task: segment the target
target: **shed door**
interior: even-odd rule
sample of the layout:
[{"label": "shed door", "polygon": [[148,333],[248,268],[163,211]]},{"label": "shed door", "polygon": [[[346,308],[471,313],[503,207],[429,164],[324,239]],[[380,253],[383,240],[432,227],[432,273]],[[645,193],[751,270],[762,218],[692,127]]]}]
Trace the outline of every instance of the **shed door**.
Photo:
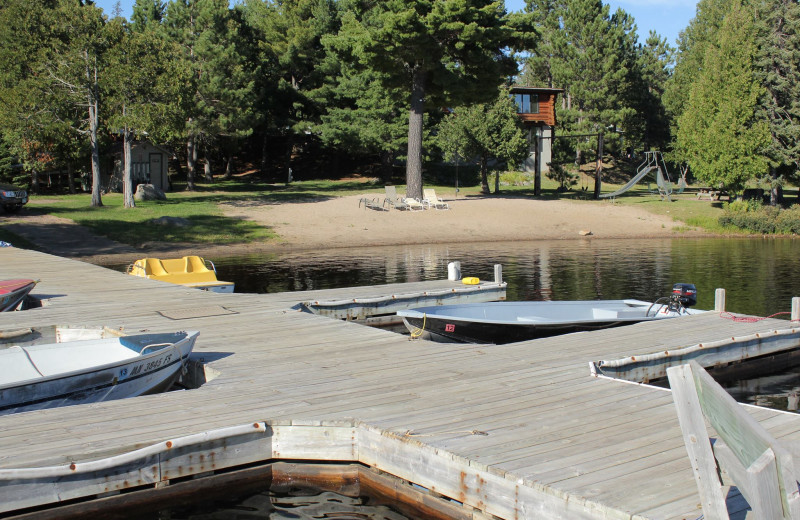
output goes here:
[{"label": "shed door", "polygon": [[160,189],[164,190],[163,181],[162,164],[163,154],[159,153],[149,153],[149,160],[150,182]]}]

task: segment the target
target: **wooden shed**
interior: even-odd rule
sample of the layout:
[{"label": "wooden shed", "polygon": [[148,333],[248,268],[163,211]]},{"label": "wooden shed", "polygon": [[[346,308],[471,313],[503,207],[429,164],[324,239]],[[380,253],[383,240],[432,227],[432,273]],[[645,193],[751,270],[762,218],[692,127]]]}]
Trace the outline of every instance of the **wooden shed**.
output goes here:
[{"label": "wooden shed", "polygon": [[[171,190],[168,176],[168,161],[170,157],[170,152],[147,141],[134,141],[131,146],[132,176],[134,185],[143,184],[151,184],[165,192]],[[123,159],[121,142],[115,151],[114,170],[114,176],[122,179],[122,171]]]},{"label": "wooden shed", "polygon": [[540,171],[549,169],[548,164],[551,160],[552,139],[556,123],[555,106],[557,95],[564,92],[564,89],[520,86],[511,86],[510,93],[517,107],[517,112],[528,132],[528,138],[530,146],[528,158],[523,162],[523,170],[528,171],[535,171],[537,154],[538,153]]}]

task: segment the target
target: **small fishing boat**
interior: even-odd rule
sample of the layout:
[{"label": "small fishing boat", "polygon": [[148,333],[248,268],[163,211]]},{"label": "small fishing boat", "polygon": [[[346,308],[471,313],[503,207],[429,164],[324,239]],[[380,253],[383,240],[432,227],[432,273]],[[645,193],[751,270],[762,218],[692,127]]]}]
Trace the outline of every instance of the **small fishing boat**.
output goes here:
[{"label": "small fishing boat", "polygon": [[687,308],[696,303],[696,290],[692,284],[675,284],[672,295],[652,303],[638,300],[556,301],[516,302],[498,302],[434,306],[398,311],[397,315],[402,317],[405,325],[414,337],[422,337],[438,341],[495,344],[501,344],[540,338],[575,332],[595,330],[704,312]]},{"label": "small fishing boat", "polygon": [[7,311],[14,311],[35,286],[37,281],[29,279],[13,279],[11,280],[4,280],[0,281],[0,312]]},{"label": "small fishing boat", "polygon": [[127,268],[128,274],[167,282],[219,293],[232,293],[234,289],[234,282],[218,281],[213,262],[194,255],[173,259],[144,258],[136,261]]},{"label": "small fishing boat", "polygon": [[[102,339],[82,339],[57,343],[45,343],[0,347],[0,415],[47,408],[126,398],[166,390],[180,376],[199,333],[191,331],[185,332],[139,334],[109,338],[109,329],[97,329]],[[87,337],[87,331],[74,331],[64,337]]]}]

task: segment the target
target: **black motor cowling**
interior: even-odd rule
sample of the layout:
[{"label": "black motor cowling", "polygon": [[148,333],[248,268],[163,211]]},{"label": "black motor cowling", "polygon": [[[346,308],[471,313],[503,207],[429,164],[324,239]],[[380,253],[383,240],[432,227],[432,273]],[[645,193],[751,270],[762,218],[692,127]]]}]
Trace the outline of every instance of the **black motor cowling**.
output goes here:
[{"label": "black motor cowling", "polygon": [[670,298],[672,302],[678,303],[682,306],[687,308],[697,304],[697,291],[695,285],[686,283],[678,283],[673,286],[672,294]]}]

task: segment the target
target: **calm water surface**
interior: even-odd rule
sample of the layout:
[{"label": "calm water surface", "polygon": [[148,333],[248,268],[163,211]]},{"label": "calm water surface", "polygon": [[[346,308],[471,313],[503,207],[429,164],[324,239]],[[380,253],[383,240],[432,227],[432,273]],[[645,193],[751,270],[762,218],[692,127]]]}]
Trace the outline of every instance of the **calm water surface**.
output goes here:
[{"label": "calm water surface", "polygon": [[[236,292],[266,293],[445,279],[447,275],[447,263],[460,260],[463,275],[492,280],[494,263],[502,264],[504,280],[508,282],[508,300],[556,300],[637,298],[651,301],[670,292],[672,285],[679,282],[694,283],[698,289],[698,308],[713,308],[715,288],[726,288],[728,311],[764,316],[790,309],[791,297],[800,295],[800,277],[796,276],[800,261],[800,240],[786,239],[654,239],[640,240],[579,239],[575,240],[390,247],[369,247],[220,258],[209,258],[216,264],[219,279],[236,282]],[[122,271],[125,266],[108,266]]]}]

